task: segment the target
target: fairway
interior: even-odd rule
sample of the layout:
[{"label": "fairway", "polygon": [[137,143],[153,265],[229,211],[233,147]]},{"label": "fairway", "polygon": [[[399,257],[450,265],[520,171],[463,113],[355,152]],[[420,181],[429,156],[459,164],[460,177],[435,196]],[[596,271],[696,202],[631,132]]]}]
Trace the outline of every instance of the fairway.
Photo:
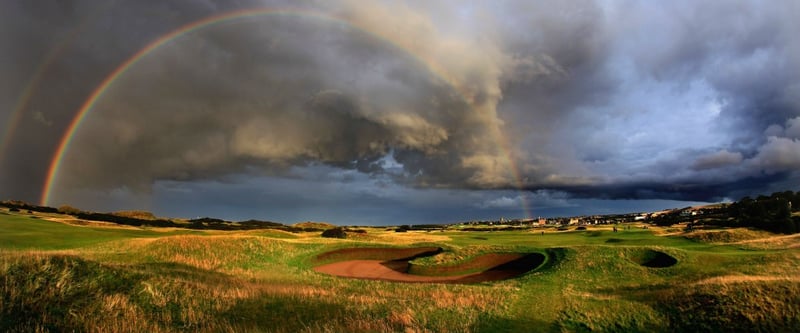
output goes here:
[{"label": "fairway", "polygon": [[90,226],[76,226],[44,220],[40,217],[2,214],[0,218],[0,242],[3,248],[18,249],[37,249],[46,250],[78,248],[115,240],[194,233],[191,231],[183,230],[164,232],[153,231],[141,229],[123,228],[110,224],[106,227]]},{"label": "fairway", "polygon": [[[0,330],[155,331],[253,332],[386,331],[442,332],[683,331],[723,331],[733,328],[745,331],[791,331],[800,328],[800,238],[736,229],[718,232],[742,234],[750,239],[721,243],[693,240],[690,234],[657,228],[643,229],[637,226],[615,232],[608,227],[590,227],[584,231],[513,231],[467,232],[460,231],[395,233],[377,227],[343,241],[319,237],[319,232],[289,233],[265,231],[214,232],[70,225],[5,211],[0,214],[0,272],[2,287]],[[434,279],[470,273],[468,264],[492,253],[539,253],[542,259],[526,273],[511,279],[463,284],[409,283],[345,278],[317,272],[314,267],[353,258],[327,253],[349,253],[362,247],[393,256],[372,258],[379,264],[395,257],[410,257],[410,264]],[[424,257],[401,249],[412,247],[423,248]]]}]

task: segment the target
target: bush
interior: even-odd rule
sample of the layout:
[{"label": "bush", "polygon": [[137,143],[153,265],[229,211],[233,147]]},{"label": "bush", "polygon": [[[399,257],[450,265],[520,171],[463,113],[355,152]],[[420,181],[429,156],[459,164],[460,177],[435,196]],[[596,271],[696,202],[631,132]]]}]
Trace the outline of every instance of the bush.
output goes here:
[{"label": "bush", "polygon": [[347,237],[346,232],[343,228],[339,227],[329,229],[322,232],[321,236],[327,238],[338,238],[343,239]]},{"label": "bush", "polygon": [[58,212],[63,214],[70,215],[74,215],[83,213],[81,210],[71,206],[67,205],[63,205],[58,208]]}]

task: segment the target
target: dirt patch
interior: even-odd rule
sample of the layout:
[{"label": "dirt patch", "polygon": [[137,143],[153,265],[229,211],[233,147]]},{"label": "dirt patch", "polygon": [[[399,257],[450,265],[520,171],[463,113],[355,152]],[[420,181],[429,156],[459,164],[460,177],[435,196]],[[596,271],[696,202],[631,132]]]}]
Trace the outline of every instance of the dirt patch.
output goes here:
[{"label": "dirt patch", "polygon": [[653,268],[664,268],[674,266],[678,261],[677,259],[663,252],[652,250],[642,250],[628,257],[630,260],[642,266]]},{"label": "dirt patch", "polygon": [[396,261],[403,260],[408,261],[416,258],[435,255],[444,251],[439,247],[419,247],[415,248],[348,248],[335,250],[318,255],[315,259],[319,262],[354,260],[368,260],[391,261]]},{"label": "dirt patch", "polygon": [[399,282],[440,283],[475,283],[508,279],[522,275],[540,266],[545,260],[545,255],[538,253],[495,253],[485,254],[456,265],[440,266],[427,266],[411,265],[409,261],[416,258],[438,254],[443,249],[432,247],[424,248],[395,249],[385,248],[363,248],[341,249],[321,254],[316,259],[320,261],[338,261],[314,267],[315,271],[327,274],[352,278],[382,280]]}]

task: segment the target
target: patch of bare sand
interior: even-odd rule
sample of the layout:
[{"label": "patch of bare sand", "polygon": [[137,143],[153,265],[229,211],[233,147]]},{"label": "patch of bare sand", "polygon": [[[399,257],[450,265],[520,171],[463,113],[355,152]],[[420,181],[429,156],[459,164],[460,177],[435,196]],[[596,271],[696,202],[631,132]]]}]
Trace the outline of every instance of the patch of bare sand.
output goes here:
[{"label": "patch of bare sand", "polygon": [[313,269],[318,272],[342,277],[412,283],[477,283],[481,282],[502,280],[518,276],[522,272],[514,271],[490,270],[468,274],[444,276],[429,276],[417,275],[405,273],[409,262],[402,261],[361,260],[349,260],[318,266]]},{"label": "patch of bare sand", "polygon": [[366,260],[349,260],[318,266],[313,269],[321,273],[343,277],[380,280],[402,282],[436,282],[453,281],[470,275],[448,276],[444,276],[438,277],[414,275],[401,272],[406,269],[409,263],[398,261]]},{"label": "patch of bare sand", "polygon": [[[544,259],[543,255],[530,254],[496,253],[485,254],[474,259],[456,266],[436,267],[429,267],[420,271],[411,269],[409,261],[415,258],[432,255],[440,252],[442,248],[426,247],[420,248],[353,248],[336,250],[319,255],[316,259],[324,261],[340,259],[341,261],[318,266],[313,269],[320,273],[350,278],[367,279],[403,282],[438,283],[473,283],[502,280],[519,276],[537,267]],[[470,272],[462,275],[458,272]]]}]

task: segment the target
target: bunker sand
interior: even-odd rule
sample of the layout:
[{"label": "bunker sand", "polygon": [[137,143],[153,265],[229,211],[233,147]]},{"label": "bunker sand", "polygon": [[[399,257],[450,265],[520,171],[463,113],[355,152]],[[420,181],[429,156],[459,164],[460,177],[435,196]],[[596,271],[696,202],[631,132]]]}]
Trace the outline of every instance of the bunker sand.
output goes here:
[{"label": "bunker sand", "polygon": [[[544,255],[537,253],[528,254],[516,253],[493,253],[482,255],[455,266],[429,267],[422,269],[412,268],[409,261],[416,258],[438,254],[442,249],[437,248],[390,249],[384,248],[353,248],[333,251],[321,254],[317,260],[341,260],[339,261],[318,266],[313,269],[321,273],[343,277],[413,283],[459,283],[463,284],[502,280],[516,277],[531,271],[543,263]],[[412,271],[425,271],[425,275],[409,273]],[[470,271],[466,274],[452,274],[452,272]]]}]

